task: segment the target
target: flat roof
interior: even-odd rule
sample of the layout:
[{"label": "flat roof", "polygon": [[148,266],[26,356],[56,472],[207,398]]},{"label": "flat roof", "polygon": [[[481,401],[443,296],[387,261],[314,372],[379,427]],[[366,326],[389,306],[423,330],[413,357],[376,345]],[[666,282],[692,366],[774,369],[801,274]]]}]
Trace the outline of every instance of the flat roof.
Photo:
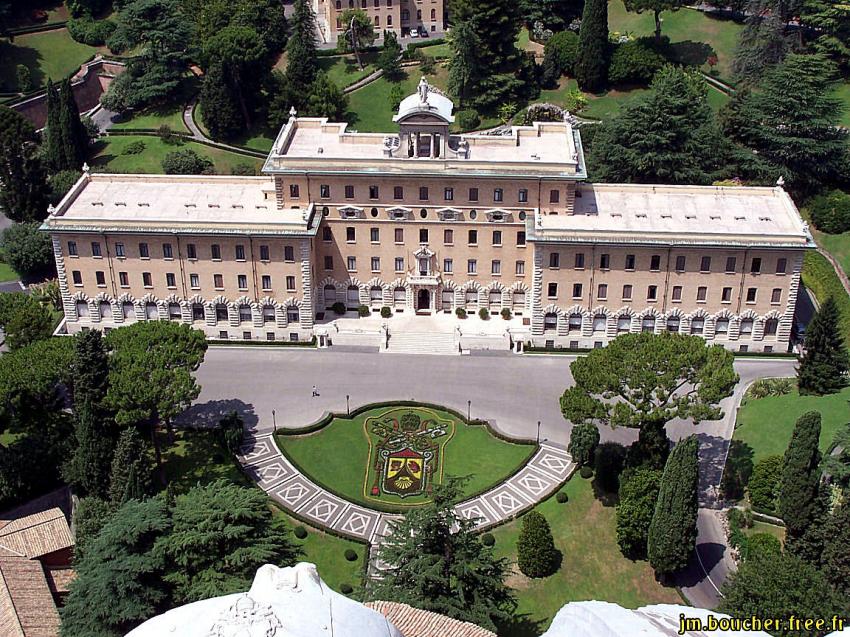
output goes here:
[{"label": "flat roof", "polygon": [[[450,134],[448,156],[433,159],[401,156],[398,133],[366,133],[350,132],[346,123],[329,122],[327,118],[300,118],[292,117],[279,134],[263,168],[263,172],[376,172],[417,174],[422,173],[489,175],[503,175],[543,177],[549,176],[582,178],[586,176],[579,135],[568,122],[537,122],[530,126],[513,127],[503,135],[469,134]],[[391,155],[387,152],[388,144],[394,149]],[[461,144],[466,148],[460,153]]]},{"label": "flat roof", "polygon": [[268,177],[205,176],[201,175],[95,174],[83,175],[43,224],[43,230],[88,231],[234,234],[255,233],[284,234],[309,234],[312,208],[289,208],[279,209],[276,202],[273,179]]},{"label": "flat roof", "polygon": [[811,234],[790,197],[781,187],[758,187],[682,186],[623,184],[581,184],[577,189],[573,214],[548,215],[538,210],[528,237],[538,241],[672,244],[679,245],[715,245],[802,248],[815,246]]}]

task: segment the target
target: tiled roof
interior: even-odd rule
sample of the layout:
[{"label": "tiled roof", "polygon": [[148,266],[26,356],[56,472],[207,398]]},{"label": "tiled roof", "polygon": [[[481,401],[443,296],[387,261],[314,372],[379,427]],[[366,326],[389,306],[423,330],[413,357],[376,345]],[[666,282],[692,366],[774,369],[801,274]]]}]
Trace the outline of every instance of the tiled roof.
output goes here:
[{"label": "tiled roof", "polygon": [[381,601],[366,602],[366,606],[381,613],[406,637],[498,637],[492,632],[484,629],[473,624],[446,617],[435,613],[414,608],[405,604]]},{"label": "tiled roof", "polygon": [[70,584],[74,579],[76,575],[75,571],[71,568],[65,567],[53,567],[45,566],[45,575],[51,591],[54,595],[68,592]]},{"label": "tiled roof", "polygon": [[4,637],[57,637],[60,622],[58,613],[40,562],[22,557],[0,557],[0,634]]},{"label": "tiled roof", "polygon": [[15,555],[30,558],[37,558],[59,550],[65,549],[73,546],[74,542],[67,522],[62,511],[58,508],[54,508],[24,517],[6,521],[0,520],[0,555],[9,556]]}]

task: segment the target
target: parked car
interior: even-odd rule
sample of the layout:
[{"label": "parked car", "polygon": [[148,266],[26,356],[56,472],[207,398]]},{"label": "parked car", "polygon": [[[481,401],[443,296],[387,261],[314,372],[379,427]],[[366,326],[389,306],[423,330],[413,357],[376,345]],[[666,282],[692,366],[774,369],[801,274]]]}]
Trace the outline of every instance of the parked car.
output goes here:
[{"label": "parked car", "polygon": [[410,37],[413,38],[417,38],[419,37],[419,33],[418,29],[414,29],[410,31]]},{"label": "parked car", "polygon": [[427,30],[424,26],[419,26],[418,29],[419,37],[425,38],[429,37],[429,34]]}]

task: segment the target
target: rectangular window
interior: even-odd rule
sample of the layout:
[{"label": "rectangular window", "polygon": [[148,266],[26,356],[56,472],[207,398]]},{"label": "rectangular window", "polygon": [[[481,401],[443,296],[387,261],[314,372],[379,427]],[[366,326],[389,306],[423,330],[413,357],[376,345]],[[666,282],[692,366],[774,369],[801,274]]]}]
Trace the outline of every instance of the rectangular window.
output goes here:
[{"label": "rectangular window", "polygon": [[502,231],[493,231],[492,238],[492,242],[493,246],[501,246],[502,244]]},{"label": "rectangular window", "polygon": [[453,230],[449,229],[445,229],[447,230],[444,230],[444,244],[447,245],[453,245]]},{"label": "rectangular window", "polygon": [[331,194],[330,193],[330,186],[327,184],[321,184],[320,187],[320,198],[321,198],[325,199],[330,198]]},{"label": "rectangular window", "polygon": [[494,189],[494,193],[493,198],[494,198],[494,202],[502,202],[503,200],[503,189],[499,188],[495,188],[497,189]]},{"label": "rectangular window", "polygon": [[429,233],[427,228],[420,228],[419,231],[419,242],[422,243],[426,243],[429,241],[428,236],[429,238]]},{"label": "rectangular window", "polygon": [[68,252],[69,256],[78,256],[77,245],[78,244],[74,241],[69,241],[67,245],[68,247]]},{"label": "rectangular window", "polygon": [[374,228],[370,228],[370,241],[373,243],[378,243],[380,239],[380,237],[379,228],[376,228],[372,227]]},{"label": "rectangular window", "polygon": [[333,270],[333,257],[331,256],[325,256],[324,259],[324,269],[327,270]]},{"label": "rectangular window", "polygon": [[734,273],[736,270],[736,257],[732,256],[731,257],[727,257],[726,261],[725,272],[728,273]]},{"label": "rectangular window", "polygon": [[631,254],[627,254],[625,258],[625,270],[635,270],[635,255]]},{"label": "rectangular window", "polygon": [[773,288],[771,296],[771,303],[775,304],[779,304],[781,302],[782,288]]},{"label": "rectangular window", "polygon": [[607,284],[598,284],[597,295],[598,300],[606,300],[607,298],[608,288]]},{"label": "rectangular window", "polygon": [[353,199],[355,195],[354,185],[346,185],[344,188],[345,198],[348,199]]},{"label": "rectangular window", "polygon": [[747,289],[746,298],[746,303],[752,303],[756,302],[757,288],[753,287]]},{"label": "rectangular window", "polygon": [[443,272],[447,274],[449,274],[453,273],[453,260],[450,258],[448,258],[443,260]]},{"label": "rectangular window", "polygon": [[330,227],[326,226],[324,227],[323,228],[323,241],[328,242],[332,241],[332,231]]},{"label": "rectangular window", "polygon": [[528,199],[528,191],[525,189],[519,189],[518,194],[518,202],[521,203],[527,203]]},{"label": "rectangular window", "polygon": [[173,254],[172,247],[170,243],[163,243],[162,247],[163,255],[163,259],[173,259]]},{"label": "rectangular window", "polygon": [[147,243],[139,243],[139,254],[140,258],[145,259],[149,258],[149,249]]},{"label": "rectangular window", "polygon": [[703,286],[699,286],[697,290],[697,295],[696,299],[698,302],[702,302],[706,301],[707,293],[707,287]]},{"label": "rectangular window", "polygon": [[92,242],[91,244],[91,248],[92,256],[96,257],[100,257],[102,256],[101,249],[99,242]]},{"label": "rectangular window", "polygon": [[650,271],[654,271],[656,272],[660,270],[660,259],[661,259],[660,255],[652,255],[650,262]]},{"label": "rectangular window", "polygon": [[711,266],[711,257],[707,256],[702,256],[700,264],[700,272],[710,272]]},{"label": "rectangular window", "polygon": [[296,280],[295,276],[286,276],[286,287],[287,291],[295,291],[296,287]]},{"label": "rectangular window", "polygon": [[552,282],[554,283],[549,283],[547,286],[547,295],[549,298],[553,298],[557,297],[557,283]]},{"label": "rectangular window", "polygon": [[284,246],[284,262],[294,262],[294,250],[293,246]]},{"label": "rectangular window", "polygon": [[521,260],[520,261],[516,261],[515,268],[515,274],[519,276],[521,276],[525,274],[525,262]]},{"label": "rectangular window", "polygon": [[682,255],[676,256],[675,267],[675,272],[684,272],[686,268],[686,257]]},{"label": "rectangular window", "polygon": [[401,186],[395,186],[393,191],[395,200],[402,200],[404,195],[403,194],[403,187]]},{"label": "rectangular window", "polygon": [[115,246],[115,251],[116,257],[125,257],[125,251],[124,244],[122,243],[116,243]]},{"label": "rectangular window", "polygon": [[672,301],[676,302],[680,302],[682,298],[682,286],[674,286],[672,289]]},{"label": "rectangular window", "polygon": [[197,255],[196,244],[190,243],[186,245],[187,251],[187,258],[191,260],[197,259]]},{"label": "rectangular window", "polygon": [[176,282],[174,273],[166,273],[166,284],[168,288],[175,288],[176,286]]},{"label": "rectangular window", "polygon": [[552,203],[558,203],[560,198],[560,194],[559,190],[555,189],[551,189],[553,190],[550,190],[549,202]]},{"label": "rectangular window", "polygon": [[98,286],[105,286],[105,276],[103,271],[96,271],[96,282]]},{"label": "rectangular window", "polygon": [[143,285],[145,288],[149,288],[153,287],[152,284],[152,278],[151,273],[147,272],[143,272],[142,275],[143,281]]},{"label": "rectangular window", "polygon": [[211,260],[221,260],[221,255],[220,246],[217,244],[211,244]]},{"label": "rectangular window", "polygon": [[427,201],[429,197],[428,189],[429,188],[424,186],[419,188],[419,200],[422,201]]},{"label": "rectangular window", "polygon": [[477,245],[478,241],[478,235],[477,230],[469,230],[468,233],[468,244],[472,246],[473,245]]},{"label": "rectangular window", "polygon": [[221,274],[215,274],[213,275],[214,281],[214,287],[217,289],[223,289],[224,285],[223,282],[223,275]]},{"label": "rectangular window", "polygon": [[468,264],[467,273],[470,274],[476,274],[477,272],[477,261],[474,259],[470,259],[469,261],[468,259]]},{"label": "rectangular window", "polygon": [[751,274],[757,274],[761,272],[761,258],[753,258],[751,262]]},{"label": "rectangular window", "polygon": [[787,266],[787,258],[779,258],[777,261],[776,274],[785,274]]},{"label": "rectangular window", "polygon": [[404,242],[404,240],[403,229],[399,228],[398,228],[394,230],[394,239],[395,243],[399,244]]},{"label": "rectangular window", "polygon": [[584,269],[585,263],[585,257],[584,253],[576,253],[574,260],[574,269]]},{"label": "rectangular window", "polygon": [[245,261],[245,252],[244,245],[239,244],[235,246],[235,259],[238,261]]},{"label": "rectangular window", "polygon": [[501,273],[501,261],[499,260],[493,260],[491,264],[491,274],[494,275],[500,275]]},{"label": "rectangular window", "polygon": [[732,298],[732,287],[724,287],[722,290],[722,295],[721,300],[725,303],[731,302]]},{"label": "rectangular window", "polygon": [[262,289],[267,291],[272,289],[271,276],[269,275],[262,275],[261,279],[261,283]]},{"label": "rectangular window", "polygon": [[560,253],[554,252],[549,254],[549,268],[559,268],[560,264]]},{"label": "rectangular window", "polygon": [[76,271],[72,271],[72,278],[74,285],[82,285],[82,278],[81,273],[82,272],[74,270]]},{"label": "rectangular window", "polygon": [[622,296],[623,300],[631,300],[632,298],[632,285],[627,284],[623,286]]},{"label": "rectangular window", "polygon": [[472,202],[477,202],[479,198],[479,193],[478,188],[469,188],[469,201]]},{"label": "rectangular window", "polygon": [[379,187],[376,185],[373,185],[369,186],[369,198],[372,199],[378,199],[379,197]]},{"label": "rectangular window", "polygon": [[605,270],[610,269],[610,254],[600,254],[600,269]]},{"label": "rectangular window", "polygon": [[193,289],[199,289],[200,287],[200,282],[199,275],[197,274],[190,274],[190,287]]},{"label": "rectangular window", "polygon": [[270,251],[268,245],[259,245],[260,259],[262,261],[270,261]]},{"label": "rectangular window", "polygon": [[380,258],[378,257],[371,257],[371,271],[376,272],[380,271]]},{"label": "rectangular window", "polygon": [[237,285],[239,290],[246,290],[248,286],[247,283],[247,276],[243,274],[239,274],[241,275],[237,275]]},{"label": "rectangular window", "polygon": [[404,270],[404,258],[402,257],[396,257],[394,261],[394,267],[396,272],[403,272]]},{"label": "rectangular window", "polygon": [[354,227],[346,227],[346,241],[349,242],[355,242],[356,238],[356,232]]},{"label": "rectangular window", "polygon": [[447,201],[453,201],[453,188],[451,187],[447,187],[445,188],[444,189],[444,200]]},{"label": "rectangular window", "polygon": [[525,231],[518,231],[517,234],[517,246],[525,246],[526,244],[526,235]]},{"label": "rectangular window", "polygon": [[573,295],[572,295],[574,299],[578,299],[582,297],[583,284],[579,283],[574,283],[573,286]]},{"label": "rectangular window", "polygon": [[299,198],[299,185],[297,184],[290,184],[289,187],[290,197],[293,198]]},{"label": "rectangular window", "polygon": [[647,301],[657,301],[657,285],[650,285],[647,289]]}]

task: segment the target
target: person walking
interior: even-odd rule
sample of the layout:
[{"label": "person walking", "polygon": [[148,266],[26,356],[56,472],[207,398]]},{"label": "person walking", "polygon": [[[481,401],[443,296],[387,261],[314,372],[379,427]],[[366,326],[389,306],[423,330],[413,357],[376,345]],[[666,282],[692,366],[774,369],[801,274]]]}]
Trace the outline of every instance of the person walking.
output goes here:
[{"label": "person walking", "polygon": [[317,389],[317,386],[314,384],[312,387],[312,397],[318,397],[319,395],[319,393]]}]

